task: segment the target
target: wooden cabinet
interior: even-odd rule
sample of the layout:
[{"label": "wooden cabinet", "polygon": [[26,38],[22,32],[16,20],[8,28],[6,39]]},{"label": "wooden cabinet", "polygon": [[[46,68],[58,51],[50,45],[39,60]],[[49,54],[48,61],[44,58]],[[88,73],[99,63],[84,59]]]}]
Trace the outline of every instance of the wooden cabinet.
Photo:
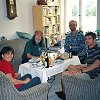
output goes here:
[{"label": "wooden cabinet", "polygon": [[61,38],[60,29],[60,7],[59,0],[47,0],[47,5],[39,5],[33,6],[33,25],[34,31],[35,31],[39,30],[43,32],[44,36],[45,37],[46,37],[50,46],[55,45],[53,44],[57,43],[58,39]]}]

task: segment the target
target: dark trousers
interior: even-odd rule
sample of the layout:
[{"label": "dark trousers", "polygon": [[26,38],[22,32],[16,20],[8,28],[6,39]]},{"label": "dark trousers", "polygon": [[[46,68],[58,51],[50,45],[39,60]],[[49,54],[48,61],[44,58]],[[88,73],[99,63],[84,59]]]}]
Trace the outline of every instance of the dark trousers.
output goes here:
[{"label": "dark trousers", "polygon": [[22,85],[22,86],[18,88],[18,91],[22,91],[32,87],[36,85],[41,84],[40,78],[38,77],[31,78],[33,77],[29,74],[27,74],[22,77],[18,79],[21,80],[25,80],[26,78],[30,78],[31,79],[30,82],[27,83]]}]

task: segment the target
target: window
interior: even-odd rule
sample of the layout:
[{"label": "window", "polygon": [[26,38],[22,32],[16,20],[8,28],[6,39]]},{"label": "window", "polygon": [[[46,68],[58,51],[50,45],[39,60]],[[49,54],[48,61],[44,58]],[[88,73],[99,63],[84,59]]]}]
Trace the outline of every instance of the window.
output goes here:
[{"label": "window", "polygon": [[68,9],[66,10],[65,11],[66,15],[65,18],[67,18],[66,23],[67,23],[66,26],[67,26],[66,28],[67,32],[69,29],[68,25],[69,21],[73,19],[77,21],[78,24],[77,29],[81,28],[84,32],[84,33],[88,31],[95,31],[97,26],[97,0],[67,0],[65,9]]}]

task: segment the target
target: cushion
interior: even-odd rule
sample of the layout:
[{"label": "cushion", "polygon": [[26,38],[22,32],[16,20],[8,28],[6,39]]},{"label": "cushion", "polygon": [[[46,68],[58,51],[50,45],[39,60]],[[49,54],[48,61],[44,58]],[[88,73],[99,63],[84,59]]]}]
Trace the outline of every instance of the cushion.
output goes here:
[{"label": "cushion", "polygon": [[16,34],[21,38],[26,39],[30,39],[28,40],[32,39],[32,35],[28,33],[22,32],[18,32],[17,30]]}]

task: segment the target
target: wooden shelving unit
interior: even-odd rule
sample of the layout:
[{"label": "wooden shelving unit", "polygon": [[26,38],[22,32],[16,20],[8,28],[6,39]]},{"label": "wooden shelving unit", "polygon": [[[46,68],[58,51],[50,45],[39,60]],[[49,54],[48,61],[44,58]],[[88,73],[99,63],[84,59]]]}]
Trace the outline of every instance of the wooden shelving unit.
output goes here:
[{"label": "wooden shelving unit", "polygon": [[34,31],[39,30],[43,32],[45,38],[46,37],[48,40],[49,46],[51,46],[57,42],[58,41],[58,37],[61,37],[60,28],[60,7],[59,0],[47,0],[47,5],[39,5],[33,6],[33,25]]}]

